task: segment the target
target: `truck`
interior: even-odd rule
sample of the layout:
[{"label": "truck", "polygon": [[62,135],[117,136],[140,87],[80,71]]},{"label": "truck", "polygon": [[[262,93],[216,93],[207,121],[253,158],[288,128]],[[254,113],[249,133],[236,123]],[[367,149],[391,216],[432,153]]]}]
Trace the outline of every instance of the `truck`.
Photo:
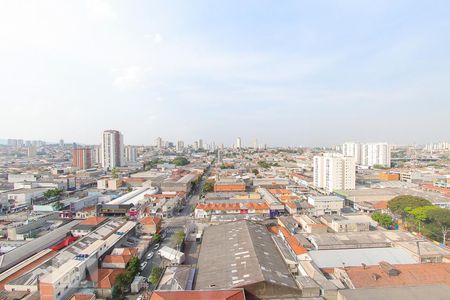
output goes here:
[{"label": "truck", "polygon": [[163,258],[168,260],[173,264],[182,264],[184,261],[185,257],[184,253],[177,250],[169,247],[168,246],[164,246],[156,253],[159,255]]}]

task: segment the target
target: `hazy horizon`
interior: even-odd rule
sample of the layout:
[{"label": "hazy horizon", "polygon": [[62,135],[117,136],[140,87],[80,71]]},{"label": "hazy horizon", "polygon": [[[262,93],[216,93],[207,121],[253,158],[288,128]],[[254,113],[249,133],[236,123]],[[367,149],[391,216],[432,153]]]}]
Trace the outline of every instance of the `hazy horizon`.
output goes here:
[{"label": "hazy horizon", "polygon": [[100,144],[103,129],[116,129],[122,132],[126,144],[151,145],[157,136],[170,141],[184,140],[187,144],[201,138],[206,142],[230,145],[240,136],[245,147],[251,146],[256,138],[260,145],[281,146],[328,146],[348,141],[387,142],[394,144],[421,144],[449,140],[450,112],[450,19],[447,14],[450,4],[446,1],[425,2],[417,1],[244,1],[119,1],[93,0],[72,2],[52,1],[27,2],[5,1],[0,2],[0,102],[3,114],[0,120],[0,138],[13,138],[56,142],[60,139],[86,144]]}]

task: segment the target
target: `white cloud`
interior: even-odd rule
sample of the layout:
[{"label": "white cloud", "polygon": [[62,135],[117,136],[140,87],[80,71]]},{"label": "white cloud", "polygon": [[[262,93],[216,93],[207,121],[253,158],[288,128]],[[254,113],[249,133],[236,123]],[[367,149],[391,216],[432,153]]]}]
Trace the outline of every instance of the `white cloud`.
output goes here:
[{"label": "white cloud", "polygon": [[111,1],[107,0],[88,0],[87,2],[87,6],[88,16],[92,19],[102,21],[115,19],[116,18],[116,14],[111,4]]},{"label": "white cloud", "polygon": [[142,67],[136,66],[130,66],[125,68],[118,71],[118,74],[113,81],[113,85],[121,90],[138,88],[143,86],[145,81],[148,69]]},{"label": "white cloud", "polygon": [[147,34],[144,36],[146,39],[150,39],[154,44],[161,44],[163,42],[163,38],[161,34],[159,33],[154,33],[152,34]]}]

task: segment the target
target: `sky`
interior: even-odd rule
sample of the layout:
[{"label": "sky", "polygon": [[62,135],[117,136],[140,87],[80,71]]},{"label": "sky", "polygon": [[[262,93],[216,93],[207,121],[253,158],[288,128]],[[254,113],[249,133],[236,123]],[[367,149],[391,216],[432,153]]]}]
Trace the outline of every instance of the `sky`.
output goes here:
[{"label": "sky", "polygon": [[0,138],[37,139],[51,141],[65,140],[88,144],[100,144],[102,130],[115,129],[123,132],[125,144],[153,144],[158,136],[171,141],[183,140],[188,143],[200,138],[207,142],[230,145],[240,136],[244,146],[252,146],[254,141],[271,146],[331,145],[349,141],[385,141],[395,144],[425,143],[450,140],[450,34],[449,1],[365,1],[359,0],[337,1],[249,1],[170,1],[114,1],[100,0],[78,1],[36,1],[2,0],[0,6]]}]

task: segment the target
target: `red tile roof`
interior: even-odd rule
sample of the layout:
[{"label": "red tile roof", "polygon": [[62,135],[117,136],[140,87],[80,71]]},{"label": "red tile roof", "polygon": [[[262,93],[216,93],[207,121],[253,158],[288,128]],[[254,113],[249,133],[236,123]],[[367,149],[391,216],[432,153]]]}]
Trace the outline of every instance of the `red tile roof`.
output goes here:
[{"label": "red tile roof", "polygon": [[181,291],[156,291],[151,295],[150,300],[245,300],[245,294],[243,289],[234,290],[203,290]]},{"label": "red tile roof", "polygon": [[285,227],[279,226],[279,229],[287,242],[296,255],[300,255],[306,253],[307,253],[307,251],[299,242],[294,236],[289,233],[289,232]]},{"label": "red tile roof", "polygon": [[440,263],[431,263],[427,264],[416,264],[394,265],[392,266],[400,272],[397,276],[389,276],[380,266],[354,267],[347,267],[346,271],[355,288],[372,288],[396,286],[428,285],[431,284],[443,284],[450,285],[450,264]]},{"label": "red tile roof", "polygon": [[97,225],[105,221],[108,218],[103,217],[99,217],[93,216],[94,217],[89,217],[86,219],[80,222],[79,224],[88,225]]},{"label": "red tile roof", "polygon": [[89,280],[97,283],[97,287],[103,289],[110,289],[114,286],[116,279],[117,276],[122,273],[126,271],[122,269],[105,269],[99,268],[97,271],[92,274],[89,278]]},{"label": "red tile roof", "polygon": [[158,217],[156,217],[148,216],[144,218],[139,221],[141,224],[146,225],[152,225],[157,224],[162,220]]}]

